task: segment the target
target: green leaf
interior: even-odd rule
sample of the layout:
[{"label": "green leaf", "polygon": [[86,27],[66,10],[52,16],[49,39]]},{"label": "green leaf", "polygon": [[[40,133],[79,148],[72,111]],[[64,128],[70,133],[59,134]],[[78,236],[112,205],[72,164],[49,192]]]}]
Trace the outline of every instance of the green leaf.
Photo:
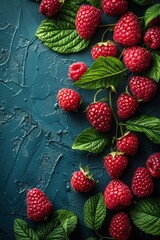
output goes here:
[{"label": "green leaf", "polygon": [[39,240],[39,238],[32,228],[28,227],[28,226],[23,220],[19,219],[15,219],[14,224],[14,231],[16,239],[17,240]]},{"label": "green leaf", "polygon": [[78,52],[85,48],[89,45],[89,40],[83,39],[79,36],[76,30],[75,23],[76,14],[78,10],[79,6],[76,4],[74,4],[69,1],[69,2],[64,3],[58,15],[53,19],[46,19],[42,22],[37,30],[35,35],[43,42],[45,46],[59,53],[63,53],[66,54],[71,53]]},{"label": "green leaf", "polygon": [[152,116],[142,115],[139,117],[137,117],[127,121],[126,123],[126,127],[127,129],[132,131],[141,132],[145,134],[151,141],[157,144],[160,144],[160,119]]},{"label": "green leaf", "polygon": [[89,128],[85,130],[80,134],[78,135],[73,144],[72,149],[81,150],[90,152],[95,153],[101,153],[104,149],[110,142],[110,137],[109,139],[108,135],[102,133],[97,131],[93,128]]},{"label": "green leaf", "polygon": [[72,232],[73,232],[77,224],[78,220],[77,215],[74,213],[70,211],[66,210],[58,210],[59,216],[59,218],[61,222],[61,224],[65,230],[68,235]]},{"label": "green leaf", "polygon": [[123,79],[125,70],[124,66],[120,60],[116,58],[112,57],[99,57],[80,79],[76,82],[73,84],[81,88],[90,89],[107,88],[111,86],[115,87],[119,85],[120,80]]},{"label": "green leaf", "polygon": [[88,0],[88,3],[93,6],[99,9],[101,9],[102,5],[102,1],[100,0]]},{"label": "green leaf", "polygon": [[85,203],[84,208],[84,219],[85,225],[89,228],[93,230],[97,230],[100,229],[106,216],[106,207],[104,201],[104,199],[102,193],[99,193],[94,196],[89,198]]},{"label": "green leaf", "polygon": [[145,75],[149,77],[150,78],[151,78],[158,83],[160,79],[160,52],[156,51],[152,51],[151,53],[153,57],[153,62],[151,66],[145,73]]},{"label": "green leaf", "polygon": [[144,18],[145,22],[146,27],[147,26],[151,20],[152,20],[158,16],[160,16],[160,3],[158,3],[150,7],[146,10]]},{"label": "green leaf", "polygon": [[141,200],[133,207],[132,208],[130,213],[133,223],[140,229],[144,232],[148,234],[155,235],[160,235],[160,199],[148,198]]},{"label": "green leaf", "polygon": [[132,0],[135,2],[140,5],[146,5],[152,3],[152,0]]}]

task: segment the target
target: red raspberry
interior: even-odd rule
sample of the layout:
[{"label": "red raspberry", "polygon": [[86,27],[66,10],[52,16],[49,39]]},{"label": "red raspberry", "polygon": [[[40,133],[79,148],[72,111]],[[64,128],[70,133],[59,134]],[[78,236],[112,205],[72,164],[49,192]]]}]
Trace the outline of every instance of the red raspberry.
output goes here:
[{"label": "red raspberry", "polygon": [[122,120],[126,120],[132,117],[136,111],[138,107],[138,103],[136,99],[128,94],[127,93],[123,93],[118,97],[117,102],[118,115]]},{"label": "red raspberry", "polygon": [[158,152],[156,153],[155,153],[149,156],[149,157],[146,162],[146,165],[150,173],[153,177],[160,178],[160,153]]},{"label": "red raspberry", "polygon": [[55,15],[59,10],[61,6],[61,4],[59,0],[42,0],[40,4],[40,8],[39,9],[40,13],[46,16],[47,17],[51,17]]},{"label": "red raspberry", "polygon": [[137,16],[132,12],[127,12],[127,13],[123,15],[115,25],[114,30],[113,37],[114,41],[124,46],[132,46],[137,45],[141,38],[141,30],[138,21]]},{"label": "red raspberry", "polygon": [[72,111],[77,110],[77,109],[79,106],[81,101],[81,97],[80,96],[75,90],[71,89],[64,88],[60,90],[59,91],[57,96],[60,107],[65,111]]},{"label": "red raspberry", "polygon": [[143,71],[147,69],[149,66],[151,62],[152,58],[152,56],[149,51],[148,52],[145,48],[138,46],[133,46],[135,47],[130,47],[126,49],[125,50],[123,54],[124,60],[124,62],[126,66],[131,72],[138,73]]},{"label": "red raspberry", "polygon": [[132,231],[130,219],[128,215],[124,212],[120,212],[115,215],[114,216],[111,221],[109,228],[109,232],[111,236],[112,237],[116,240],[125,240],[129,239],[130,235],[131,235],[131,231]]},{"label": "red raspberry", "polygon": [[128,8],[128,2],[124,0],[102,0],[102,8],[105,14],[107,14],[109,16],[120,15],[126,13],[126,12]]},{"label": "red raspberry", "polygon": [[135,155],[138,149],[138,147],[139,143],[138,138],[134,133],[130,132],[126,134],[125,135],[118,139],[116,144],[117,148],[120,152],[122,152],[127,155],[131,155],[131,156]]},{"label": "red raspberry", "polygon": [[78,171],[74,172],[74,173],[71,179],[71,185],[73,189],[77,192],[87,192],[93,189],[93,188],[95,184],[95,182],[92,176],[93,175],[89,175],[89,170],[88,166],[83,170],[80,166],[80,171]]},{"label": "red raspberry", "polygon": [[157,18],[152,19],[149,23],[150,26],[159,26],[160,24],[160,16],[155,17]]},{"label": "red raspberry", "polygon": [[87,118],[92,126],[97,130],[102,132],[106,132],[110,130],[111,126],[112,118],[112,113],[107,103],[101,102],[95,102],[88,107],[87,112]]},{"label": "red raspberry", "polygon": [[44,220],[44,218],[51,214],[52,210],[53,212],[53,208],[52,204],[47,197],[40,189],[34,188],[32,189],[30,189],[27,194],[27,215],[30,220],[36,221],[40,221]]},{"label": "red raspberry", "polygon": [[155,49],[160,48],[160,27],[156,26],[155,27],[149,28],[145,34],[144,39],[144,40],[147,46],[148,45],[151,49]]},{"label": "red raspberry", "polygon": [[111,178],[118,179],[122,174],[126,168],[128,164],[128,160],[126,156],[119,153],[113,152],[109,154],[105,157],[104,158],[104,164],[106,169],[108,173]]},{"label": "red raspberry", "polygon": [[98,58],[99,56],[108,57],[106,56],[111,56],[115,57],[117,53],[117,49],[116,45],[109,41],[105,42],[100,42],[98,43],[92,48],[91,53],[92,57],[94,60]]},{"label": "red raspberry", "polygon": [[140,198],[142,198],[148,196],[153,193],[154,186],[152,178],[148,169],[143,167],[138,167],[140,168],[137,168],[134,174],[132,181],[132,190],[135,195]]},{"label": "red raspberry", "polygon": [[79,80],[82,75],[86,72],[87,68],[87,66],[82,62],[76,62],[72,64],[71,64],[69,68],[68,74],[70,78],[74,81],[75,81]]},{"label": "red raspberry", "polygon": [[144,101],[142,102],[147,102],[151,100],[154,96],[157,90],[157,85],[155,81],[154,81],[149,78],[142,76],[133,76],[132,78],[131,76],[129,83],[130,89],[133,95],[139,100]]},{"label": "red raspberry", "polygon": [[105,190],[104,193],[104,198],[106,205],[108,209],[119,210],[124,208],[130,205],[132,201],[132,195],[131,191],[128,186],[124,184],[125,183],[119,180],[112,180],[108,185]]},{"label": "red raspberry", "polygon": [[83,39],[87,39],[91,37],[94,33],[101,20],[101,10],[100,10],[93,6],[87,5],[81,5],[79,9],[76,16],[76,20],[75,25],[76,25],[76,29],[78,33]]}]

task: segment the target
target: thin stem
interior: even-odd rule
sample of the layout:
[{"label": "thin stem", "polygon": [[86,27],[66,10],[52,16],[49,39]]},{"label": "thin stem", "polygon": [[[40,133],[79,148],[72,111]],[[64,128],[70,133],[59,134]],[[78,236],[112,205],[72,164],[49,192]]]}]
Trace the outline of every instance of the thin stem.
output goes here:
[{"label": "thin stem", "polygon": [[98,28],[103,28],[106,27],[104,28],[108,27],[106,28],[111,27],[116,25],[114,24],[105,24],[103,25],[99,25]]},{"label": "thin stem", "polygon": [[108,29],[106,30],[105,30],[102,36],[101,41],[102,42],[104,42],[104,37],[106,33],[109,29]]},{"label": "thin stem", "polygon": [[119,57],[119,59],[120,61],[123,55],[124,51],[126,48],[124,48],[121,53]]},{"label": "thin stem", "polygon": [[100,91],[102,91],[102,89],[99,89],[94,96],[94,103],[97,102],[97,98],[96,100],[98,94],[99,94]]}]

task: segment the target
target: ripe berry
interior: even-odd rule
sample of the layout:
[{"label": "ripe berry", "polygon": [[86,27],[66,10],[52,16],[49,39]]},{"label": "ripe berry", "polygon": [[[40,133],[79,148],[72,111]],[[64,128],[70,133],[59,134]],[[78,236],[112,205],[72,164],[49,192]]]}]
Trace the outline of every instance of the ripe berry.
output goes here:
[{"label": "ripe berry", "polygon": [[76,20],[75,25],[76,25],[76,29],[78,33],[83,39],[87,39],[91,37],[94,33],[101,20],[101,10],[100,10],[93,6],[87,5],[81,5],[79,9],[76,16]]},{"label": "ripe berry", "polygon": [[114,152],[113,152],[109,154],[105,157],[104,158],[104,164],[106,169],[108,173],[111,178],[118,179],[122,174],[126,168],[128,164],[128,160],[126,156],[117,152],[118,153]]},{"label": "ripe berry", "polygon": [[140,198],[142,198],[148,196],[153,193],[154,186],[152,178],[148,169],[143,167],[138,167],[140,168],[137,168],[134,174],[132,181],[132,190],[135,195]]},{"label": "ripe berry", "polygon": [[131,191],[128,186],[124,184],[125,183],[119,180],[112,180],[108,185],[105,190],[104,193],[104,198],[106,205],[108,209],[119,210],[124,208],[130,205],[132,201],[132,195]]},{"label": "ripe berry", "polygon": [[117,140],[116,144],[117,148],[120,152],[122,152],[127,155],[131,155],[131,156],[135,155],[138,149],[138,147],[139,143],[138,138],[134,133],[130,132],[126,134]]},{"label": "ripe berry", "polygon": [[151,100],[154,96],[157,90],[157,86],[156,82],[152,80],[149,78],[142,76],[134,76],[130,78],[129,85],[131,91],[134,96],[139,100],[144,101],[142,102],[147,102]]},{"label": "ripe berry", "polygon": [[151,49],[155,49],[160,48],[160,27],[156,26],[155,27],[149,28],[145,34],[144,39],[144,40],[147,46],[148,45]]},{"label": "ripe berry", "polygon": [[39,8],[40,13],[46,16],[47,17],[51,17],[55,15],[59,10],[61,6],[61,4],[59,0],[42,0],[40,4],[40,10]]},{"label": "ripe berry", "polygon": [[156,178],[160,178],[160,153],[158,152],[156,153],[155,153],[149,156],[149,157],[146,162],[146,165],[151,175],[152,176]]},{"label": "ripe berry", "polygon": [[88,166],[84,169],[83,170],[80,166],[80,171],[78,171],[74,172],[74,173],[71,179],[71,185],[73,189],[77,192],[87,192],[93,189],[93,188],[95,184],[95,182],[92,176],[93,175],[89,175],[89,170]]},{"label": "ripe berry", "polygon": [[132,117],[136,111],[138,107],[138,103],[136,99],[128,94],[127,93],[124,93],[120,94],[117,100],[117,108],[118,112],[117,113],[119,117],[123,120],[126,120]]},{"label": "ripe berry", "polygon": [[120,212],[115,215],[114,216],[111,221],[109,228],[109,232],[111,236],[112,237],[116,240],[125,240],[129,239],[130,235],[131,235],[131,231],[132,231],[130,219],[128,215],[124,212]]},{"label": "ripe berry", "polygon": [[44,218],[50,215],[53,210],[53,208],[52,204],[47,197],[40,189],[34,188],[32,189],[30,189],[27,194],[27,215],[30,220],[36,221],[40,221],[44,220]]},{"label": "ripe berry", "polygon": [[107,14],[109,16],[119,15],[123,14],[127,11],[128,7],[128,2],[125,0],[102,0],[102,8],[105,14]]},{"label": "ripe berry", "polygon": [[88,107],[87,112],[87,118],[92,126],[97,130],[102,132],[106,132],[110,130],[111,126],[112,118],[112,113],[107,103],[103,102],[95,102]]},{"label": "ripe berry", "polygon": [[141,72],[145,70],[150,66],[152,58],[152,56],[149,51],[148,52],[145,48],[138,46],[134,46],[126,49],[125,50],[123,54],[124,62],[127,68],[132,72],[137,73]]},{"label": "ripe berry", "polygon": [[57,96],[60,107],[65,111],[72,111],[77,110],[78,106],[79,107],[81,100],[81,99],[79,95],[75,90],[71,89],[64,88],[60,90],[59,91]]},{"label": "ripe berry", "polygon": [[133,46],[139,43],[139,42],[141,38],[141,30],[138,21],[137,16],[132,12],[127,12],[127,13],[123,15],[115,25],[114,30],[113,37],[114,41],[124,46]]},{"label": "ripe berry", "polygon": [[82,75],[86,72],[87,68],[86,64],[85,64],[82,62],[76,62],[72,64],[71,64],[69,68],[68,73],[69,77],[74,81],[75,81],[79,80]]},{"label": "ripe berry", "polygon": [[92,48],[91,53],[92,57],[94,60],[98,58],[99,56],[108,57],[106,56],[111,56],[115,57],[117,53],[117,48],[115,44],[109,41],[105,42],[100,42],[98,43]]}]

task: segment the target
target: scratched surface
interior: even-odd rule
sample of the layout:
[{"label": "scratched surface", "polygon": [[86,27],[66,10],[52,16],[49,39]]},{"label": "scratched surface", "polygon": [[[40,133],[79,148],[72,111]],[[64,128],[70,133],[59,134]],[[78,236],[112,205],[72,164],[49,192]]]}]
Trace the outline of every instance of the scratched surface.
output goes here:
[{"label": "scratched surface", "polygon": [[[59,209],[64,208],[75,212],[79,218],[79,223],[77,231],[72,237],[73,239],[82,240],[93,234],[84,227],[82,211],[83,205],[90,194],[78,194],[73,191],[70,186],[70,179],[73,172],[78,169],[80,163],[84,166],[89,164],[92,172],[98,182],[92,194],[103,191],[110,180],[103,166],[103,157],[111,149],[106,149],[105,153],[97,156],[83,152],[75,151],[71,149],[72,144],[76,136],[89,126],[83,111],[88,104],[93,101],[93,96],[95,92],[77,89],[81,95],[83,100],[82,108],[79,113],[64,113],[58,106],[56,97],[58,90],[64,87],[72,87],[72,82],[68,79],[67,74],[69,65],[78,60],[84,61],[89,67],[93,61],[90,55],[91,46],[86,50],[79,54],[61,55],[54,52],[45,47],[34,35],[39,25],[43,18],[38,11],[38,4],[30,0],[1,0],[0,3],[0,150],[1,154],[0,167],[0,239],[5,240],[15,239],[13,232],[13,222],[16,217],[23,219],[31,225],[33,224],[27,220],[26,213],[26,194],[28,189],[35,187],[39,188],[44,191],[53,203],[55,209]],[[146,138],[140,134],[140,148],[137,155],[130,159],[129,166],[122,179],[129,185],[131,184],[131,177],[137,166],[144,166],[145,161],[150,153],[158,151],[158,147],[153,144]],[[160,116],[160,109],[159,105],[160,97],[159,89],[156,96],[151,103],[142,105],[141,111],[146,114],[151,114],[155,116]],[[134,237],[138,237],[142,239],[154,239],[149,236],[145,236],[140,232],[136,230]],[[158,181],[155,181],[155,196],[160,196]],[[98,35],[94,42],[99,41],[100,37]],[[81,229],[81,235],[78,233]]]}]

